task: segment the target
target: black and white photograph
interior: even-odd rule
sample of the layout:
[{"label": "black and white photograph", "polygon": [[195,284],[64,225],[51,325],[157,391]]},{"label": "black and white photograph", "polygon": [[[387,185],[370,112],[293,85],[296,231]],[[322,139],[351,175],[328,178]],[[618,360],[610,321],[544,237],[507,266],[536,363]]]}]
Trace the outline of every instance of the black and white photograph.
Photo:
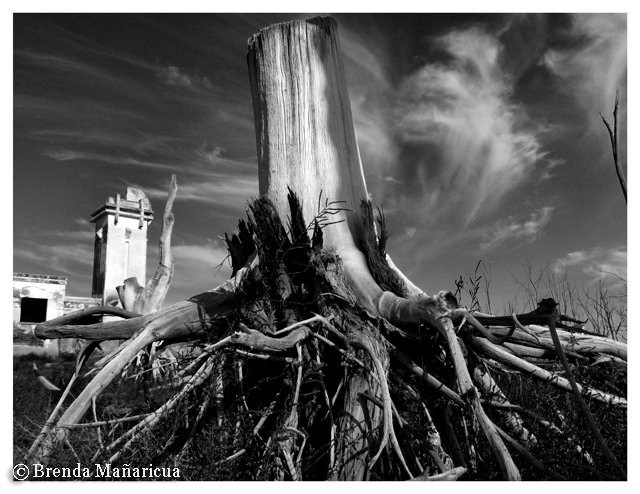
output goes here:
[{"label": "black and white photograph", "polygon": [[627,322],[627,12],[613,2],[610,12],[520,13],[404,12],[215,13],[209,12],[136,12],[28,12],[12,11],[12,169],[4,180],[12,180],[13,316],[11,482],[34,481],[628,481]]}]

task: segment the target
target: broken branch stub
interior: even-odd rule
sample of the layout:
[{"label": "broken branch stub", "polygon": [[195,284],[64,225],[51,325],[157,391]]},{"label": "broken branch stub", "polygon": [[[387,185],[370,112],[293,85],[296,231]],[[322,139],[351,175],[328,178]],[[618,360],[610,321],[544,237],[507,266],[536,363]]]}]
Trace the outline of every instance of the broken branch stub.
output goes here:
[{"label": "broken branch stub", "polygon": [[125,309],[142,314],[148,314],[159,311],[168,292],[174,274],[174,262],[171,253],[171,238],[175,220],[173,212],[173,205],[177,192],[177,184],[176,175],[172,174],[163,220],[159,242],[159,258],[158,265],[154,274],[143,288],[135,277],[124,280],[124,284],[116,288],[119,297],[122,305]]}]

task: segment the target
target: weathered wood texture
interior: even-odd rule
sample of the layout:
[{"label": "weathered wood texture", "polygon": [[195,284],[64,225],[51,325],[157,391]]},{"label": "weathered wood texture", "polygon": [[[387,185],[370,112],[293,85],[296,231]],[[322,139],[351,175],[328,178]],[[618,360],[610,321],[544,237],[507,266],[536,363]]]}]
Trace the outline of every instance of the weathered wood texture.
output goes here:
[{"label": "weathered wood texture", "polygon": [[307,21],[293,21],[274,25],[263,29],[249,40],[248,62],[253,101],[259,168],[259,191],[271,199],[283,219],[288,213],[287,195],[289,186],[302,200],[303,217],[310,222],[318,213],[318,202],[321,198],[321,209],[326,201],[346,201],[338,206],[350,209],[332,217],[332,221],[344,220],[323,229],[324,247],[339,252],[350,284],[361,304],[375,314],[382,291],[371,277],[361,245],[363,236],[359,203],[368,197],[357,144],[339,42],[336,21],[330,18],[317,18]]},{"label": "weathered wood texture", "polygon": [[341,216],[347,221],[326,231],[324,239],[325,247],[345,246],[345,242],[360,238],[361,223],[358,218],[360,201],[368,197],[356,139],[339,42],[336,21],[330,18],[317,18],[307,21],[295,21],[278,24],[263,29],[249,41],[248,63],[253,97],[259,169],[259,192],[271,198],[280,214],[287,211],[287,186],[291,186],[295,193],[303,199],[303,215],[309,221],[317,212],[317,201],[321,191],[324,198],[343,201],[355,213]]},{"label": "weathered wood texture", "polygon": [[[37,463],[47,463],[56,447],[67,439],[69,428],[79,422],[89,409],[93,399],[99,395],[122,371],[138,352],[155,341],[185,338],[202,335],[206,332],[213,337],[221,336],[210,332],[213,319],[234,309],[237,302],[237,280],[229,280],[218,287],[150,315],[104,324],[111,328],[106,332],[111,336],[117,335],[118,338],[131,337],[131,341],[109,361],[97,374],[59,418],[55,426],[36,441],[25,460],[28,464]],[[54,323],[52,327],[37,326],[36,331],[40,330],[38,337],[53,337],[60,338],[72,333],[77,337],[83,327],[73,326],[66,328],[56,328]],[[91,328],[83,337],[89,337],[96,332],[102,335],[100,328]]]},{"label": "weathered wood texture", "polygon": [[122,305],[125,309],[142,314],[150,314],[159,310],[168,292],[174,274],[174,262],[171,253],[171,240],[174,223],[173,205],[177,192],[176,174],[172,174],[170,187],[164,213],[159,245],[159,262],[154,274],[144,287],[139,284],[138,279],[134,277],[124,280],[124,284],[116,288],[119,297]]},{"label": "weathered wood texture", "polygon": [[[271,200],[281,218],[287,217],[289,212],[288,196],[289,188],[301,198],[304,220],[310,223],[326,201],[344,201],[337,206],[351,210],[340,212],[331,218],[335,223],[323,228],[323,248],[339,253],[348,286],[360,304],[372,314],[378,314],[378,303],[384,293],[372,277],[363,248],[363,230],[360,205],[368,196],[356,139],[335,19],[316,18],[308,21],[295,21],[278,24],[263,29],[249,40],[248,62],[253,101],[259,168],[259,191]],[[361,393],[373,390],[370,375],[352,375],[345,385],[344,413],[338,423],[335,478],[361,481],[367,474],[367,457],[374,456],[372,437],[381,432],[381,417],[379,411],[359,398]],[[369,346],[376,349],[377,357],[388,366],[389,359],[386,349],[368,335],[361,335]],[[370,417],[368,425],[364,417]]]},{"label": "weathered wood texture", "polygon": [[350,210],[340,212],[331,218],[335,223],[323,229],[324,248],[339,253],[347,284],[359,304],[370,313],[381,316],[395,324],[413,324],[424,318],[433,320],[432,314],[442,307],[442,297],[428,297],[414,285],[389,261],[390,267],[404,284],[411,298],[421,298],[419,305],[381,288],[372,275],[365,251],[366,245],[360,204],[368,196],[353,123],[336,22],[330,18],[315,18],[307,21],[294,21],[273,25],[263,29],[249,40],[248,63],[253,101],[259,168],[259,191],[271,199],[282,219],[288,215],[287,195],[290,187],[301,199],[304,218],[310,222],[318,213],[318,201],[321,196],[320,210],[325,201],[345,201],[339,205]]}]

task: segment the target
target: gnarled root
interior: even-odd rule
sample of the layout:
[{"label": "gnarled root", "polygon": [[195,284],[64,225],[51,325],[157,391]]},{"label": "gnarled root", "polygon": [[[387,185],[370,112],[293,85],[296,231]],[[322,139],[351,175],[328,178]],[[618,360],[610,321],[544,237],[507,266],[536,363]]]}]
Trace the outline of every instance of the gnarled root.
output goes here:
[{"label": "gnarled root", "polygon": [[83,338],[87,335],[94,337],[87,339],[105,340],[104,334],[111,338],[115,333],[120,338],[127,337],[131,338],[130,342],[125,346],[107,363],[59,418],[56,425],[46,432],[36,446],[28,454],[25,461],[31,464],[36,463],[47,464],[56,446],[67,439],[69,426],[78,423],[90,407],[93,399],[99,395],[121,372],[135,357],[138,352],[155,341],[187,338],[209,334],[213,326],[212,319],[233,309],[238,302],[235,292],[237,281],[231,280],[217,288],[153,314],[123,321],[110,322],[88,329],[81,325],[66,325],[67,320],[63,320],[63,326],[58,326],[55,319],[36,329],[36,336],[43,338],[64,335],[59,337],[78,337]]},{"label": "gnarled root", "polygon": [[[518,480],[521,475],[507,447],[552,478],[558,478],[527,452],[533,441],[519,415],[527,416],[526,411],[511,403],[481,359],[490,359],[528,375],[570,390],[568,381],[514,354],[526,347],[541,357],[556,358],[557,349],[542,326],[524,326],[509,316],[510,326],[492,326],[492,316],[473,317],[457,310],[457,301],[446,291],[430,297],[400,284],[389,284],[397,293],[381,288],[368,271],[367,259],[348,252],[345,260],[321,248],[321,228],[309,238],[295,201],[292,197],[291,226],[287,232],[270,203],[262,198],[253,204],[250,220],[244,227],[253,240],[234,243],[238,275],[226,284],[156,313],[141,316],[120,312],[126,319],[98,325],[83,325],[93,314],[51,321],[38,327],[39,337],[129,338],[121,347],[97,363],[94,379],[59,417],[61,402],[28,455],[28,462],[49,463],[56,444],[69,442],[69,431],[113,427],[94,457],[120,461],[149,433],[159,434],[171,416],[182,426],[172,430],[164,452],[173,442],[179,446],[178,462],[188,447],[196,449],[197,433],[210,417],[220,432],[218,440],[231,446],[211,463],[219,467],[258,457],[265,466],[252,471],[253,478],[317,479],[328,472],[333,479],[395,478],[428,480],[455,479],[465,473],[478,475],[474,454],[479,445],[471,434],[479,425],[505,479]],[[196,350],[182,362],[174,380],[155,387],[173,392],[169,400],[134,418],[101,420],[97,413],[90,423],[79,422],[105,388],[120,377],[142,349],[159,340],[166,342],[192,340]],[[398,389],[406,389],[426,420],[428,431],[418,431],[427,449],[411,447],[412,425],[405,422],[405,411],[396,408],[391,395]],[[559,341],[570,357],[588,360],[608,351],[618,360],[627,354],[622,346],[601,340],[597,354],[559,334]],[[458,427],[442,428],[444,442],[423,401],[431,406],[434,399],[439,413],[450,405],[462,420]],[[626,407],[626,399],[582,386],[581,393],[612,405]],[[482,405],[496,408],[510,434],[505,433],[490,420]],[[556,426],[535,415],[535,420],[558,432]],[[206,398],[194,405],[191,400],[206,390]],[[399,385],[392,389],[387,380],[391,374]],[[223,373],[227,365],[235,370],[235,377]],[[378,250],[376,264],[387,258]],[[239,258],[252,265],[238,267]],[[387,284],[393,268],[385,274]],[[371,239],[370,248],[379,249]]]}]

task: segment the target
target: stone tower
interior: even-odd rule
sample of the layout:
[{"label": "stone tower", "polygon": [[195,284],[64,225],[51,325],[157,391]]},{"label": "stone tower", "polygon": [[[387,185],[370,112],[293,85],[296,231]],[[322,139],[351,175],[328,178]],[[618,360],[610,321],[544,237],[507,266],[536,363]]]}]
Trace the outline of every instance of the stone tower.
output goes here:
[{"label": "stone tower", "polygon": [[125,279],[135,277],[141,285],[145,286],[146,268],[147,229],[153,218],[153,212],[149,201],[143,191],[136,188],[128,187],[125,200],[118,194],[115,199],[110,196],[91,216],[91,222],[95,224],[94,262],[93,267],[92,297],[101,298],[104,305],[118,305],[119,299],[116,290],[117,286],[122,285]]}]

